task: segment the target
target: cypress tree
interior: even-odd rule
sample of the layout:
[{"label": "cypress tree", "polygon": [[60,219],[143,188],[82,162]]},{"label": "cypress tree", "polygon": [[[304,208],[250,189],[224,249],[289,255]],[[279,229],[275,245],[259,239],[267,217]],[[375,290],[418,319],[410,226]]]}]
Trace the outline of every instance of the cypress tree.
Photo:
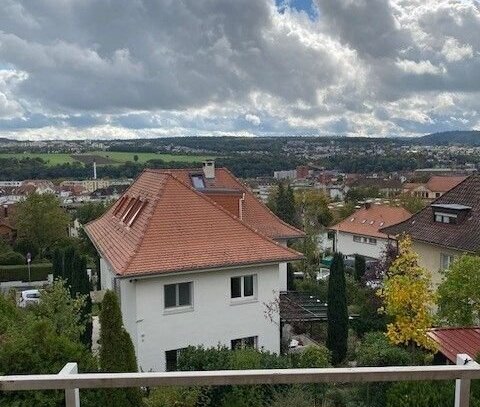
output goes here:
[{"label": "cypress tree", "polygon": [[52,262],[52,268],[53,278],[56,279],[62,278],[63,274],[63,270],[64,252],[61,248],[56,248],[53,253]]},{"label": "cypress tree", "polygon": [[346,295],[346,289],[345,274],[343,256],[341,253],[335,253],[330,269],[330,274],[328,282],[328,302],[327,312],[328,322],[327,341],[326,345],[332,354],[332,362],[335,366],[344,360],[347,352],[348,330],[348,313]]},{"label": "cypress tree", "polygon": [[276,214],[279,218],[283,220],[285,216],[286,212],[286,194],[283,182],[279,182],[278,187],[278,191],[276,201]]},{"label": "cypress tree", "polygon": [[283,220],[288,223],[292,225],[296,225],[296,217],[295,200],[294,196],[293,189],[290,184],[288,186],[285,193],[285,217]]},{"label": "cypress tree", "polygon": [[357,282],[360,282],[363,277],[364,277],[366,270],[366,262],[365,257],[357,254],[355,256],[354,270],[355,274],[355,278]]},{"label": "cypress tree", "polygon": [[[104,297],[99,317],[101,329],[100,332],[100,367],[103,372],[117,373],[120,372],[137,372],[137,363],[133,344],[129,335],[122,325],[122,317],[120,308],[116,294],[112,291],[107,291]],[[109,407],[135,407],[143,405],[140,390],[135,388],[130,389],[114,389],[106,390],[104,394],[104,406]]]}]

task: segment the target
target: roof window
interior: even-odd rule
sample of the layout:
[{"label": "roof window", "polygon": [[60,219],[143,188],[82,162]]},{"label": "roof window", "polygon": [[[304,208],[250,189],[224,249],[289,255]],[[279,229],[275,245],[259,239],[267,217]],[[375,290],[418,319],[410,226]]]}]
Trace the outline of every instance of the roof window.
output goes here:
[{"label": "roof window", "polygon": [[205,183],[203,175],[191,175],[192,183],[195,189],[205,189]]}]

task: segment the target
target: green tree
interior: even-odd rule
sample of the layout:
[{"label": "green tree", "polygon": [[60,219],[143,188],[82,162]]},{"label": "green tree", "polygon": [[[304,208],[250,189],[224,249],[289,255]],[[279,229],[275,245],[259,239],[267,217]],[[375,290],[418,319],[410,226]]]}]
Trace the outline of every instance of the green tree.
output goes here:
[{"label": "green tree", "polygon": [[407,194],[403,194],[400,198],[401,204],[403,208],[404,208],[412,214],[418,212],[423,209],[427,205],[426,201],[425,201],[418,197],[412,196]]},{"label": "green tree", "polygon": [[52,194],[38,194],[34,193],[29,195],[26,199],[18,204],[15,214],[15,222],[17,230],[17,236],[19,240],[27,242],[31,245],[32,250],[37,250],[41,258],[44,258],[48,249],[53,247],[55,243],[67,236],[67,230],[69,223],[69,217],[65,211],[61,208],[59,200]]},{"label": "green tree", "polygon": [[357,254],[355,256],[354,271],[355,281],[360,282],[364,276],[366,271],[366,262],[365,257]]},{"label": "green tree", "polygon": [[463,255],[457,259],[445,273],[443,280],[438,289],[439,298],[438,303],[439,308],[438,315],[443,324],[454,326],[472,326],[480,324],[480,257],[472,255]]},{"label": "green tree", "polygon": [[348,315],[346,293],[346,286],[343,255],[340,253],[335,253],[330,269],[330,274],[328,282],[327,313],[328,320],[327,335],[327,340],[326,344],[332,355],[332,363],[335,365],[343,361],[346,357],[348,342]]},{"label": "green tree", "polygon": [[[137,372],[138,370],[133,344],[129,335],[122,324],[122,316],[117,297],[113,291],[107,291],[104,297],[99,317],[100,325],[100,366],[102,371],[114,373],[121,372]],[[140,389],[132,388],[134,389],[116,389],[107,391],[104,398],[104,405],[108,407],[138,406],[142,406],[142,399]]]},{"label": "green tree", "polygon": [[63,280],[55,280],[52,285],[43,290],[40,295],[40,301],[38,305],[33,308],[33,312],[39,319],[51,321],[53,329],[58,335],[62,335],[73,341],[78,341],[85,330],[85,322],[82,318],[81,311],[84,307],[85,297],[83,296],[72,297]]},{"label": "green tree", "polygon": [[330,225],[333,220],[333,215],[328,206],[330,201],[323,191],[317,190],[301,190],[296,192],[295,193],[295,203],[298,213],[299,211],[298,217],[302,218],[302,223],[305,229],[310,228],[317,232],[321,231],[326,227]]},{"label": "green tree", "polygon": [[136,153],[133,157],[135,163],[138,162],[139,158],[139,157]]},{"label": "green tree", "polygon": [[285,222],[295,226],[297,224],[296,215],[295,200],[292,187],[289,184],[286,189],[283,182],[279,182],[276,197],[275,205],[272,205],[276,215]]}]

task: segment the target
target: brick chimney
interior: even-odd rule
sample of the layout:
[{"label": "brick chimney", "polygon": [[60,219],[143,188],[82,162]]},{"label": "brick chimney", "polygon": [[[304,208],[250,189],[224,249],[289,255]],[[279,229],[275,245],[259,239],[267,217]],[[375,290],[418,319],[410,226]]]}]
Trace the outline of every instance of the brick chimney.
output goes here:
[{"label": "brick chimney", "polygon": [[205,179],[214,179],[215,177],[215,161],[213,160],[207,160],[203,162],[203,171]]}]

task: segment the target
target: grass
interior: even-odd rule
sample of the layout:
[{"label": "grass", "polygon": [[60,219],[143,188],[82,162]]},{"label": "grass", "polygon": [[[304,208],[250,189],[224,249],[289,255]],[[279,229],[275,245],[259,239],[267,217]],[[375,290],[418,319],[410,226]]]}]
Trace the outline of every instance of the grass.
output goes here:
[{"label": "grass", "polygon": [[[169,162],[176,161],[189,163],[196,162],[201,162],[212,157],[200,155],[182,155],[166,154],[125,152],[105,151],[96,151],[87,153],[81,155],[91,156],[94,155],[107,158],[115,162],[115,165],[119,165],[129,161],[134,162],[134,156],[137,155],[139,163],[144,163],[153,159],[160,159]],[[70,154],[66,153],[0,153],[0,158],[10,158],[14,157],[19,159],[24,158],[40,158],[47,162],[51,166],[59,165],[67,163],[72,163],[76,161]]]}]

